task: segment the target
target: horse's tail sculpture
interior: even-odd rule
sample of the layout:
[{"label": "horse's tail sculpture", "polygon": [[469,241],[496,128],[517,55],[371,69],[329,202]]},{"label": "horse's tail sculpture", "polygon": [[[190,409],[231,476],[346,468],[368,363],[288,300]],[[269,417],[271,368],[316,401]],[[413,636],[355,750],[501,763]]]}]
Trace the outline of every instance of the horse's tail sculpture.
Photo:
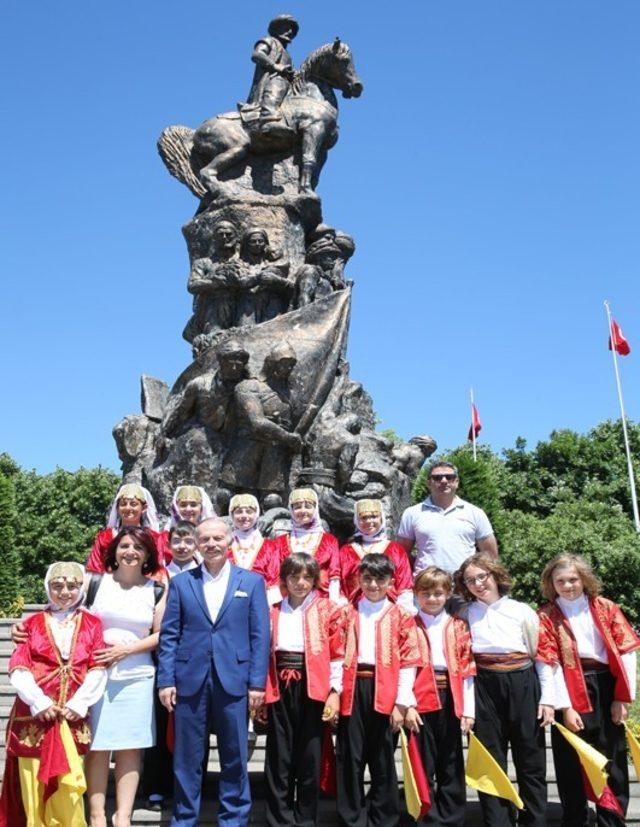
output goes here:
[{"label": "horse's tail sculpture", "polygon": [[197,197],[202,198],[206,193],[206,189],[196,174],[191,163],[194,130],[188,127],[178,125],[165,128],[158,139],[157,146],[160,155],[170,174],[186,185]]}]

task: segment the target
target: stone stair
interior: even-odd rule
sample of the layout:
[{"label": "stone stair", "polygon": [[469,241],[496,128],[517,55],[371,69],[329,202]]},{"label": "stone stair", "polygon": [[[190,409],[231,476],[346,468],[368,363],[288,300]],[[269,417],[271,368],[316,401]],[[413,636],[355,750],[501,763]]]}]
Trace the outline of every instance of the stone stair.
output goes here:
[{"label": "stone stair", "polygon": [[[4,772],[4,749],[6,724],[13,701],[14,693],[9,683],[7,673],[8,660],[13,647],[10,638],[10,629],[15,620],[0,618],[0,773]],[[251,823],[257,827],[265,826],[263,774],[265,742],[264,736],[259,736],[250,755],[249,771],[254,802]],[[217,779],[219,768],[216,749],[216,738],[212,736],[210,754],[200,824],[204,827],[212,827],[217,824],[215,815]],[[550,747],[548,742],[547,757],[547,774],[549,797],[547,825],[560,825],[560,808]],[[171,814],[170,809],[157,813],[149,811],[140,806],[134,812],[132,825],[163,825],[169,823]],[[630,766],[631,788],[631,799],[627,819],[628,824],[640,824],[640,785],[636,779],[634,769]],[[466,824],[473,827],[482,825],[477,794],[474,790],[467,789],[468,800]],[[324,825],[337,824],[334,802],[329,799],[321,800],[319,824]],[[399,750],[396,755],[397,776],[402,780],[402,768]],[[23,617],[37,610],[39,606],[26,605]],[[402,824],[414,824],[413,820],[405,812]],[[515,781],[514,767],[509,761],[509,777]],[[109,805],[113,810],[113,791],[110,785]],[[140,799],[139,806],[145,803]]]}]

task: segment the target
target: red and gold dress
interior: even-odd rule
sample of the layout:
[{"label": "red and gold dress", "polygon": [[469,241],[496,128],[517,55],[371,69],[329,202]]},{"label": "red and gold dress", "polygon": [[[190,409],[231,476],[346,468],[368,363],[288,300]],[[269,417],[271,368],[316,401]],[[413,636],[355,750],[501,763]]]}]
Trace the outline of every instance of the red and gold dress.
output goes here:
[{"label": "red and gold dress", "polygon": [[358,583],[358,566],[367,554],[372,553],[384,554],[393,562],[395,570],[391,586],[387,594],[390,600],[397,603],[400,595],[404,595],[411,604],[413,597],[412,587],[413,583],[411,569],[407,553],[399,543],[384,538],[377,542],[366,544],[354,541],[342,546],[339,551],[340,577],[341,592],[349,602],[356,602],[361,595]]},{"label": "red and gold dress", "polygon": [[[84,823],[84,815],[80,821],[84,778],[78,756],[87,753],[92,739],[87,717],[74,722],[60,721],[41,721],[32,716],[29,706],[18,697],[14,702],[6,732],[6,762],[2,796],[0,800],[0,827],[20,827],[27,824],[26,810],[39,809],[41,819],[45,809],[54,803],[57,813],[66,812],[62,822],[72,827]],[[105,668],[95,660],[95,652],[105,647],[100,619],[79,608],[70,622],[74,624],[69,655],[66,661],[62,658],[51,629],[50,613],[46,611],[36,613],[23,622],[28,639],[17,646],[10,659],[9,673],[22,668],[30,672],[40,689],[61,708],[72,699],[91,670]],[[30,823],[39,823],[37,813],[29,812]],[[74,777],[78,783],[74,788],[72,781]]]},{"label": "red and gold dress", "polygon": [[331,580],[340,580],[340,569],[339,546],[337,538],[330,533],[317,531],[298,538],[289,534],[282,535],[273,541],[278,554],[280,563],[292,553],[307,553],[316,560],[320,567],[320,583],[317,590],[325,597],[329,594],[329,584]]}]

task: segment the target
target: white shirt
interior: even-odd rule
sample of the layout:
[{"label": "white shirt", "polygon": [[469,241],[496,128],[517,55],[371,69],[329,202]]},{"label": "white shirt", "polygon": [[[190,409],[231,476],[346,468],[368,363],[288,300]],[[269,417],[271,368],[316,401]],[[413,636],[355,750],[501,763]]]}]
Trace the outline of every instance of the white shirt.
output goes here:
[{"label": "white shirt", "polygon": [[405,510],[398,529],[398,537],[413,542],[417,550],[417,554],[414,569],[414,576],[429,566],[436,566],[450,573],[458,569],[464,560],[476,551],[476,542],[490,537],[494,534],[490,521],[483,510],[457,496],[449,508],[444,509],[434,504],[429,496],[425,501]]},{"label": "white shirt", "polygon": [[[468,619],[472,637],[472,649],[474,653],[484,653],[503,654],[514,652],[532,655],[531,650],[536,648],[539,625],[539,620],[535,612],[528,605],[505,596],[490,605],[477,600],[470,603],[468,609]],[[541,689],[540,704],[555,706],[554,676],[553,668],[545,663],[535,661],[535,667],[540,681]]]},{"label": "white shirt", "polygon": [[[557,603],[563,613],[568,620],[577,645],[578,653],[580,658],[587,658],[608,664],[609,660],[602,636],[593,621],[587,596],[583,594],[574,600],[567,600],[558,596]],[[564,709],[570,707],[571,703],[562,668],[557,668],[554,673],[556,701],[556,708]],[[635,700],[636,694],[636,676],[637,668],[636,651],[620,655],[626,672],[631,692],[631,700]]]},{"label": "white shirt", "polygon": [[172,578],[177,575],[195,568],[200,564],[193,558],[181,567],[173,560],[166,566],[166,569],[170,578]]},{"label": "white shirt", "polygon": [[[317,593],[313,589],[300,606],[292,609],[287,596],[282,601],[281,610],[278,616],[278,625],[276,651],[305,652],[303,616],[307,608],[316,597]],[[337,660],[330,663],[330,687],[340,694],[342,688],[342,680],[343,660]]]},{"label": "white shirt", "polygon": [[[438,671],[449,671],[444,650],[444,632],[445,626],[450,616],[444,609],[437,615],[431,615],[419,610],[419,616],[426,628],[430,646],[433,670]],[[475,718],[475,707],[474,678],[471,676],[463,679],[463,713],[465,717]],[[416,706],[415,697],[410,705]]]},{"label": "white shirt", "polygon": [[226,593],[231,569],[229,561],[225,559],[225,562],[216,576],[212,575],[209,571],[204,562],[201,565],[203,573],[203,588],[205,600],[212,622],[215,623]]},{"label": "white shirt", "polygon": [[[359,619],[358,663],[376,665],[376,625],[382,615],[390,604],[388,598],[374,603],[363,596],[358,603]],[[398,685],[396,701],[400,705],[409,706],[413,694],[412,689],[416,673],[416,667],[402,667],[399,672]]]}]

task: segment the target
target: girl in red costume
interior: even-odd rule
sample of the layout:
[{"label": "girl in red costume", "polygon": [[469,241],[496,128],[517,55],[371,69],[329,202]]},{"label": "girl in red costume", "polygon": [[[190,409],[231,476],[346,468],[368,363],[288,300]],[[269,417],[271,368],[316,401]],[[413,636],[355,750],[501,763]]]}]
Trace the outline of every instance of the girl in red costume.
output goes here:
[{"label": "girl in red costume", "polygon": [[10,680],[18,695],[12,710],[7,731],[7,757],[0,809],[0,826],[5,827],[22,827],[27,824],[59,824],[68,827],[85,827],[83,796],[86,786],[80,756],[88,751],[91,738],[87,717],[88,708],[102,696],[106,682],[106,670],[94,657],[104,646],[101,621],[79,607],[83,597],[83,568],[75,562],[58,562],[49,567],[45,580],[49,601],[46,609],[31,616],[22,624],[27,638],[16,647],[9,664]]},{"label": "girl in red costume", "polygon": [[[120,487],[111,505],[106,528],[98,533],[95,538],[86,565],[87,572],[104,573],[105,569],[104,564],[105,557],[108,546],[122,528],[126,526],[140,527],[146,529],[152,537],[157,547],[160,536],[157,514],[154,501],[149,491],[138,484],[129,483]],[[171,555],[166,560],[164,553],[159,561],[162,567],[171,560]]]},{"label": "girl in red costume", "polygon": [[361,594],[358,583],[358,565],[367,553],[380,553],[390,558],[394,565],[394,577],[387,596],[412,613],[415,613],[412,588],[413,584],[411,569],[406,551],[399,543],[391,541],[387,536],[383,503],[379,500],[368,499],[355,502],[354,519],[356,530],[354,539],[339,549],[341,592],[351,602],[357,601]]},{"label": "girl in red costume", "polygon": [[319,511],[317,492],[310,488],[293,489],[289,498],[289,508],[292,524],[290,533],[279,537],[274,541],[281,562],[292,553],[306,553],[315,559],[320,567],[320,579],[318,590],[323,596],[329,596],[336,604],[340,599],[340,571],[339,548],[337,538],[323,529]]},{"label": "girl in red costume", "polygon": [[[585,559],[578,555],[564,553],[546,564],[541,577],[542,593],[550,601],[538,611],[541,621],[553,640],[556,658],[563,668],[556,672],[556,707],[561,709],[565,725],[608,757],[608,785],[619,803],[621,813],[626,813],[629,797],[629,782],[624,727],[629,705],[635,698],[636,676],[636,651],[640,646],[640,640],[616,604],[600,595],[601,584]],[[588,823],[588,807],[576,753],[561,735],[552,728],[552,743],[559,793],[563,809],[563,825],[581,825]],[[608,809],[597,807],[597,825],[610,827],[624,823],[624,818]]]},{"label": "girl in red costume", "polygon": [[267,591],[267,598],[270,605],[280,602],[282,598],[280,587],[280,557],[273,541],[263,538],[257,524],[260,513],[258,501],[255,496],[248,494],[236,494],[230,499],[229,514],[233,521],[232,538],[229,551],[229,558],[238,567],[256,572],[264,578]]},{"label": "girl in red costume", "polygon": [[[190,485],[181,485],[176,488],[172,500],[169,519],[164,531],[160,533],[157,542],[158,555],[161,565],[167,566],[172,559],[170,540],[171,529],[176,526],[178,522],[183,521],[189,522],[195,526],[201,521],[217,516],[209,496],[203,487]],[[198,563],[202,562],[197,551],[195,557]]]},{"label": "girl in red costume", "polygon": [[342,682],[343,636],[342,610],[315,590],[320,578],[319,564],[307,554],[295,553],[285,559],[281,568],[281,579],[286,596],[271,608],[271,651],[266,693],[266,708],[262,711],[268,720],[265,771],[267,790],[267,824],[272,827],[288,824],[315,824],[319,799],[323,734],[323,721],[337,722],[339,710],[339,698]]}]

